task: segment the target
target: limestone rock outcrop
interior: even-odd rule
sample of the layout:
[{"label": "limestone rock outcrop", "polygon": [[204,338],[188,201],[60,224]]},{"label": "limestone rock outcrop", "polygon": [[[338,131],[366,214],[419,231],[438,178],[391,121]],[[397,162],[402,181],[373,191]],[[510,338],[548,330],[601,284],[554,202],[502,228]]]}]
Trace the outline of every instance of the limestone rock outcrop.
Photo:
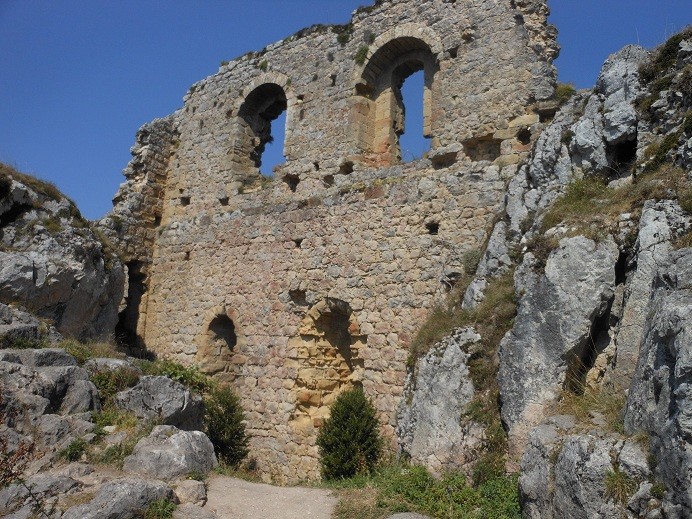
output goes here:
[{"label": "limestone rock outcrop", "polygon": [[82,217],[72,202],[57,191],[53,186],[20,174],[4,164],[0,164],[0,302],[20,306],[39,317],[52,323],[61,334],[84,339],[106,338],[113,334],[123,290],[124,274],[122,265],[113,251],[108,249]]},{"label": "limestone rock outcrop", "polygon": [[564,387],[570,383],[570,377],[576,377],[590,345],[595,321],[607,314],[613,299],[615,284],[615,266],[618,256],[617,246],[611,238],[597,244],[583,236],[562,239],[559,247],[550,253],[542,273],[533,254],[527,253],[515,276],[516,293],[520,294],[517,318],[513,327],[500,344],[500,366],[498,375],[502,402],[502,419],[517,444],[523,443],[531,429],[540,423],[545,416],[547,406],[556,400]]},{"label": "limestone rock outcrop", "polygon": [[421,463],[439,475],[449,470],[463,468],[472,459],[484,436],[482,426],[461,419],[474,394],[474,388],[469,376],[468,363],[470,355],[467,347],[481,338],[472,328],[457,330],[447,338],[432,347],[430,351],[417,362],[415,371],[410,374],[407,380],[405,392],[398,415],[398,428],[399,448],[415,463]]},{"label": "limestone rock outcrop", "polygon": [[574,419],[563,416],[552,418],[531,431],[528,446],[522,460],[520,482],[523,516],[528,519],[553,519],[564,518],[587,519],[594,517],[609,519],[619,519],[623,517],[644,517],[645,509],[652,496],[648,494],[647,504],[643,509],[636,500],[630,506],[621,502],[606,482],[607,478],[620,477],[632,486],[631,497],[640,492],[639,499],[652,487],[648,481],[650,474],[645,450],[634,439],[625,440],[588,434],[581,434],[572,430],[575,426]]},{"label": "limestone rock outcrop", "polygon": [[60,349],[42,349],[38,350],[0,350],[0,384],[2,388],[2,414],[6,417],[3,434],[7,434],[10,451],[14,452],[22,442],[31,443],[55,457],[60,449],[65,448],[72,440],[92,432],[94,426],[83,413],[100,409],[98,394],[86,371],[76,365],[75,359]]},{"label": "limestone rock outcrop", "polygon": [[671,508],[671,517],[685,517],[692,514],[692,452],[688,446],[692,435],[692,394],[690,385],[692,368],[692,249],[687,248],[676,252],[671,252],[666,260],[658,266],[653,286],[653,295],[646,308],[646,316],[638,364],[628,396],[625,418],[625,424],[628,431],[634,433],[643,431],[650,436],[652,453],[658,462],[658,472],[669,492],[665,497]]}]

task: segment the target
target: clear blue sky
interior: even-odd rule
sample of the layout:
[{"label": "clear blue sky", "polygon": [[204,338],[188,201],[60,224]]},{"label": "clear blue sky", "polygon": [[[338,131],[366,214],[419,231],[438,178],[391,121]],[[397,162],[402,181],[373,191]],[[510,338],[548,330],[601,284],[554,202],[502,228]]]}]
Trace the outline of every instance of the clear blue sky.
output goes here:
[{"label": "clear blue sky", "polygon": [[[75,200],[87,218],[99,218],[111,208],[111,200],[123,178],[121,172],[129,160],[129,150],[138,126],[154,118],[169,114],[181,106],[183,96],[191,84],[217,71],[220,62],[263,47],[313,23],[347,23],[353,10],[366,0],[0,0],[0,160],[53,182]],[[553,14],[550,21],[559,28],[562,53],[557,63],[561,80],[574,82],[579,87],[592,87],[603,59],[626,44],[638,42],[650,48],[692,21],[691,0],[549,0]],[[417,133],[415,107],[408,107],[412,120],[407,137]],[[413,144],[404,143],[405,153],[420,154]]]}]

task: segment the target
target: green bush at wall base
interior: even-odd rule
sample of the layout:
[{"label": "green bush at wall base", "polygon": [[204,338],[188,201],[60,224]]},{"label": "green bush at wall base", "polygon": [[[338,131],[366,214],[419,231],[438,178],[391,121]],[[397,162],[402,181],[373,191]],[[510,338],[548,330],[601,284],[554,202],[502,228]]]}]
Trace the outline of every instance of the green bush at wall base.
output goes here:
[{"label": "green bush at wall base", "polygon": [[348,478],[360,473],[367,473],[373,470],[381,456],[382,448],[382,441],[379,434],[379,423],[376,416],[376,410],[360,388],[340,393],[331,408],[331,416],[325,423],[318,436],[317,441],[321,457],[322,475],[326,480]]},{"label": "green bush at wall base", "polygon": [[205,425],[206,433],[214,446],[217,455],[221,461],[232,467],[237,467],[248,454],[247,446],[249,439],[245,432],[244,415],[239,400],[229,387],[213,388],[204,398],[205,408]]}]

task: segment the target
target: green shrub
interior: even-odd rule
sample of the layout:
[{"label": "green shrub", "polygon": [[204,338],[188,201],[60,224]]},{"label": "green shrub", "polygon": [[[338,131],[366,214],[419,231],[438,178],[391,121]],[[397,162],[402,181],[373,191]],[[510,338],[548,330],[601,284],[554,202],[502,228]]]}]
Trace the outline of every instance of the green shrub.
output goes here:
[{"label": "green shrub", "polygon": [[74,440],[64,449],[59,453],[60,457],[66,460],[71,462],[78,461],[86,451],[87,445],[86,441],[80,438]]},{"label": "green shrub", "polygon": [[144,514],[144,519],[170,519],[173,515],[177,505],[172,501],[168,499],[161,499],[151,503]]},{"label": "green shrub", "polygon": [[205,375],[195,366],[183,366],[182,364],[168,360],[158,360],[153,362],[149,361],[141,361],[137,362],[137,366],[147,375],[164,376],[168,377],[182,384],[192,391],[202,393],[211,389],[213,384],[209,378]]},{"label": "green shrub", "polygon": [[342,47],[346,45],[350,40],[351,36],[353,32],[353,25],[349,23],[345,25],[336,25],[332,26],[332,32],[337,35],[337,41]]},{"label": "green shrub", "polygon": [[327,480],[352,477],[357,474],[371,472],[381,457],[382,449],[382,441],[379,434],[379,424],[374,406],[366,397],[362,389],[353,389],[342,393],[337,397],[331,408],[331,417],[325,423],[318,435],[317,442],[321,457],[322,475]]},{"label": "green shrub", "polygon": [[630,496],[635,493],[639,485],[639,484],[635,479],[623,472],[617,469],[607,472],[605,479],[605,484],[606,496],[618,503],[622,504],[626,504]]},{"label": "green shrub", "polygon": [[244,415],[239,400],[229,387],[213,388],[204,398],[205,408],[205,430],[215,449],[217,455],[222,462],[236,468],[248,453],[247,447],[249,439],[245,432]]},{"label": "green shrub", "polygon": [[369,50],[369,46],[361,46],[357,51],[355,56],[354,57],[354,61],[359,65],[363,65],[366,61]]},{"label": "green shrub", "polygon": [[91,376],[91,380],[99,391],[99,395],[102,401],[109,402],[113,397],[117,393],[135,386],[139,381],[139,372],[132,368],[127,367],[124,367],[113,370],[108,370],[98,371]]},{"label": "green shrub", "polygon": [[573,83],[559,83],[556,88],[555,94],[556,98],[561,105],[563,105],[576,94],[576,89]]},{"label": "green shrub", "polygon": [[0,347],[3,349],[39,349],[46,348],[48,345],[46,341],[42,339],[18,337],[12,338],[3,337],[0,343]]}]

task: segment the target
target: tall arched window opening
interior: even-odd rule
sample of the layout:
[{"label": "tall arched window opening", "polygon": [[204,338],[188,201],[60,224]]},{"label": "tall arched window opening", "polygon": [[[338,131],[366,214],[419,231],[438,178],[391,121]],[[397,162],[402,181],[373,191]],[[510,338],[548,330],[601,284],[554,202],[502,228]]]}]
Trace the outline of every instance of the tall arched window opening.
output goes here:
[{"label": "tall arched window opening", "polygon": [[424,107],[425,77],[424,70],[419,70],[404,80],[400,90],[404,115],[404,122],[402,130],[399,136],[399,145],[402,162],[408,162],[420,159],[430,148],[430,136],[426,135],[424,121]]},{"label": "tall arched window opening", "polygon": [[[408,137],[416,138],[421,135],[426,138],[432,138],[434,129],[433,112],[433,102],[435,87],[434,80],[439,68],[437,60],[429,45],[418,37],[406,36],[389,41],[372,54],[361,75],[361,79],[356,86],[356,96],[354,104],[354,118],[357,144],[361,148],[365,162],[377,167],[395,164],[407,159],[405,146],[411,146],[415,157],[419,156],[429,148],[421,137],[414,149]],[[415,113],[422,111],[422,129],[407,128],[405,118],[407,110],[415,117]],[[411,87],[415,89],[416,79],[420,82],[422,76],[422,93],[409,95],[409,87],[407,79],[411,78]],[[406,134],[404,153],[402,154],[401,137]],[[411,103],[409,97],[421,99]],[[404,96],[409,104],[405,107]],[[417,102],[421,104],[416,111]]]},{"label": "tall arched window opening", "polygon": [[285,162],[284,150],[286,123],[286,111],[284,111],[274,120],[270,124],[270,138],[265,145],[265,149],[260,158],[260,172],[263,176],[270,177],[274,177],[274,168]]}]

